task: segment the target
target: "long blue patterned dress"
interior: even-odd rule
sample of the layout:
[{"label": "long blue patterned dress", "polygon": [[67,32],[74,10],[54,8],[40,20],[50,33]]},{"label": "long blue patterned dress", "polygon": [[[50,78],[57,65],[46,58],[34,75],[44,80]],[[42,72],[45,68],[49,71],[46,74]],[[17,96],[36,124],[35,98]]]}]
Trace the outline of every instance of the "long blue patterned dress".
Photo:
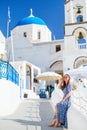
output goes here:
[{"label": "long blue patterned dress", "polygon": [[[58,112],[58,118],[59,122],[63,124],[65,128],[68,128],[67,117],[67,111],[71,104],[71,96],[68,98],[62,103],[61,102],[57,104]],[[67,93],[71,91],[72,89],[72,87],[70,83],[65,89],[64,87],[63,94],[64,92],[64,96],[63,99],[67,94]]]}]

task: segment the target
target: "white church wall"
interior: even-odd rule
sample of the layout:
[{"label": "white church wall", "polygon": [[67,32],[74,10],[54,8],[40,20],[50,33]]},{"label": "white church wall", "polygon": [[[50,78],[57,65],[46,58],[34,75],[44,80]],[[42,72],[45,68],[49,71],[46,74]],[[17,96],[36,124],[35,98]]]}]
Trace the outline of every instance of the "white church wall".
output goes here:
[{"label": "white church wall", "polygon": [[50,65],[59,60],[62,60],[62,55],[63,51],[59,51],[59,52],[54,53],[56,54],[51,55],[50,60]]},{"label": "white church wall", "polygon": [[72,9],[71,10],[72,6],[70,1],[68,4],[65,4],[65,24],[72,23],[73,21],[72,22],[72,17],[74,17],[74,15],[75,14],[71,13]]},{"label": "white church wall", "polygon": [[51,56],[55,55],[56,53],[56,46],[59,45],[60,45],[61,50],[59,51],[63,50],[64,46],[64,40],[62,39],[60,40],[54,40],[51,42],[50,43],[49,47],[50,45],[50,52],[49,52]]},{"label": "white church wall", "polygon": [[69,16],[67,14],[68,6],[67,8],[68,4],[66,4],[64,5],[65,17],[65,24],[69,23],[70,21],[68,19]]},{"label": "white church wall", "polygon": [[30,25],[23,25],[21,26],[17,26],[12,30],[14,37],[19,39],[19,37],[24,37],[24,32],[26,32],[27,37],[24,38],[26,38],[30,39],[28,38],[32,39],[32,32],[33,34],[32,30],[32,26]]},{"label": "white church wall", "polygon": [[[45,71],[49,65],[49,60],[50,60],[50,57],[49,56],[50,56],[49,53],[50,52],[50,47],[49,44],[45,44],[45,45],[44,44],[39,46],[37,45],[37,46],[36,45],[34,51],[32,51],[32,54],[33,56],[31,57],[31,55],[29,60],[31,59],[34,65],[35,64],[36,66],[40,67],[42,71],[42,72]],[[32,59],[32,57],[35,57]],[[38,50],[38,51],[37,51]],[[34,52],[34,53],[33,53]]]},{"label": "white church wall", "polygon": [[0,116],[5,116],[12,113],[16,110],[19,105],[21,100],[20,99],[20,87],[16,85],[10,81],[4,79],[0,79]]},{"label": "white church wall", "polygon": [[75,40],[75,36],[71,35],[72,36],[65,36],[64,39],[64,51],[71,52],[75,50],[78,50],[78,44],[76,44]]},{"label": "white church wall", "polygon": [[70,25],[65,26],[65,31],[66,29],[65,34],[66,35],[70,35],[68,36],[72,35],[72,34],[75,30],[77,28],[81,28],[81,27],[85,29],[87,29],[87,23],[82,24],[78,23],[78,27],[77,24],[73,24],[72,26]]},{"label": "white church wall", "polygon": [[[12,33],[12,37],[13,43],[15,48],[24,48],[24,45],[27,49],[27,47],[31,47],[32,45],[33,44],[29,41],[28,37],[28,35],[27,33],[27,37],[24,37],[23,33],[24,35],[24,32],[27,32],[25,31],[27,30],[22,27],[19,28],[23,28],[24,29],[20,29],[18,28],[20,27],[15,27],[17,28],[13,30]],[[24,31],[20,31],[21,30],[22,30]],[[26,28],[26,27],[25,26],[25,28]],[[30,35],[29,34],[29,36],[30,36]],[[10,42],[10,44],[11,44],[11,43]]]},{"label": "white church wall", "polygon": [[[34,46],[34,44],[27,41],[27,39],[21,38],[19,36],[19,39],[15,39],[15,37],[13,37],[14,49],[14,60],[24,60],[28,61],[33,64],[43,69],[44,72],[45,68],[47,68],[48,65],[49,67],[48,63],[49,65],[50,56],[49,58],[50,54],[50,48],[51,44],[50,46],[51,43],[49,43],[45,42],[47,43],[42,43],[39,45],[40,44],[35,44]],[[17,43],[19,44],[16,44]]]},{"label": "white church wall", "polygon": [[[38,25],[34,25],[33,27],[33,31],[32,36],[33,34],[31,41],[32,42],[38,43],[41,42],[46,42],[51,41],[51,32],[47,27],[47,26]],[[39,40],[37,37],[37,32],[40,31],[41,33],[41,38]]]},{"label": "white church wall", "polygon": [[[80,45],[78,44],[77,40],[79,36],[79,32],[82,31],[84,35],[83,35],[86,41],[87,39],[86,33],[87,27],[87,23],[85,22],[87,18],[85,17],[87,17],[86,10],[87,10],[86,8],[87,4],[86,6],[87,1],[85,0],[81,1],[83,0],[75,0],[73,1],[67,1],[65,4],[65,30],[64,45],[63,60],[63,70],[65,71],[69,69],[73,69],[75,60],[77,60],[75,59],[82,56],[86,56],[87,54],[87,50],[86,48],[82,49],[80,49]],[[77,22],[77,17],[78,15],[82,15],[83,17],[83,22]],[[76,12],[78,11],[78,7],[80,7],[81,5],[80,13]]]},{"label": "white church wall", "polygon": [[86,13],[85,17],[85,21],[87,21],[87,1],[85,0],[85,4],[84,2],[85,6],[85,15]]},{"label": "white church wall", "polygon": [[[21,35],[19,36],[21,37],[16,36],[15,32],[16,33],[13,29],[12,36],[14,37],[12,38],[13,40],[14,57],[14,61],[18,61],[22,60],[21,61],[25,60],[41,68],[43,73],[43,71],[45,71],[49,70],[49,68],[50,64],[58,60],[61,60],[62,58],[62,56],[57,56],[60,55],[61,55],[61,51],[57,52],[56,51],[56,46],[59,45],[61,46],[61,50],[63,50],[64,46],[64,41],[63,39],[59,40],[55,40],[51,42],[35,43],[37,44],[32,43],[26,38]],[[10,55],[12,61],[12,52],[10,52]],[[17,29],[16,27],[16,31],[18,31]],[[12,51],[12,49],[9,50]],[[11,42],[10,45],[11,47]]]},{"label": "white church wall", "polygon": [[69,52],[64,52],[63,55],[63,63],[64,61],[63,68],[64,72],[65,72],[70,69],[70,70],[74,69],[74,63],[76,59],[77,58],[83,56],[87,56],[87,51],[83,49],[78,49],[80,50],[72,51],[71,51],[70,55]]},{"label": "white church wall", "polygon": [[[47,26],[46,25],[30,24],[28,25],[16,26],[12,31],[13,48],[14,52],[14,61],[18,61],[22,60],[21,61],[25,60],[39,67],[40,67],[42,72],[45,71],[49,70],[50,63],[52,63],[52,59],[54,63],[55,61],[53,60],[58,60],[62,59],[62,55],[61,58],[58,59],[58,52],[56,52],[56,46],[59,45],[61,46],[61,50],[60,51],[62,50],[63,49],[63,45],[64,41],[63,39],[59,40],[57,40],[51,41],[51,32]],[[37,39],[37,34],[39,30],[41,33],[41,39]],[[26,32],[27,37],[24,37],[24,32]],[[12,55],[12,52],[9,54]],[[12,46],[11,44],[10,42],[10,46]],[[12,56],[11,59],[9,60],[12,60]],[[60,52],[59,53],[60,56]]]},{"label": "white church wall", "polygon": [[[73,63],[75,59],[79,56],[84,55],[86,55],[86,52],[84,52],[81,50],[80,49],[81,53],[77,54],[75,53],[78,53],[79,49],[76,37],[76,33],[78,32],[74,31],[79,28],[84,28],[85,31],[87,28],[87,24],[86,22],[82,23],[77,23],[76,20],[76,9],[73,9],[75,5],[75,7],[79,4],[85,5],[85,1],[87,0],[82,1],[80,0],[77,0],[73,1],[67,1],[65,4],[65,35],[64,40],[56,40],[48,42],[49,37],[51,36],[51,33],[47,26],[35,24],[31,24],[17,27],[12,30],[13,34],[14,56],[14,60],[25,60],[30,62],[41,68],[42,72],[48,70],[49,70],[49,66],[57,60],[59,60],[63,61],[64,71],[70,68],[71,69],[73,69]],[[37,38],[37,31],[41,31],[41,36],[42,34],[41,40],[38,41]],[[56,51],[56,45],[60,45],[61,47],[61,51],[57,52]],[[86,8],[82,8],[82,12],[84,15],[85,16]],[[24,37],[22,33],[27,32],[27,37]],[[29,41],[32,40],[32,43]],[[73,57],[72,55],[73,53]],[[74,58],[71,58],[72,57]],[[71,63],[68,63],[69,62]]]},{"label": "white church wall", "polygon": [[70,53],[63,53],[63,64],[64,62],[63,66],[63,70],[64,72],[68,70],[69,69],[73,69],[74,56],[70,57],[72,56],[68,54]]},{"label": "white church wall", "polygon": [[[15,28],[13,32],[14,32],[14,36],[17,37],[15,36],[20,37],[24,37],[24,31],[26,33],[26,37],[24,38],[27,38],[29,41],[35,43],[33,42],[38,43],[36,42],[40,43],[38,42],[44,42],[51,41],[51,31],[46,27],[48,26],[37,25],[33,24],[29,25],[31,24],[27,25],[20,26]],[[41,37],[39,40],[38,37],[38,32],[41,32]]]},{"label": "white church wall", "polygon": [[[23,58],[23,53],[24,55],[27,54],[28,55],[30,50],[30,53],[31,52],[33,48],[33,44],[30,43],[27,38],[21,36],[19,37],[15,37],[14,32],[13,33],[12,41],[11,40],[11,36],[9,40],[7,40],[8,48],[8,54],[9,52],[8,56],[10,61],[12,61],[13,59],[12,54],[13,53],[15,54],[13,54],[14,56],[14,61],[17,60],[25,60],[27,59],[27,55],[26,57],[25,55],[26,58],[24,59]],[[12,52],[12,43],[13,41],[13,52]],[[28,49],[29,47],[30,49],[29,51]]]}]

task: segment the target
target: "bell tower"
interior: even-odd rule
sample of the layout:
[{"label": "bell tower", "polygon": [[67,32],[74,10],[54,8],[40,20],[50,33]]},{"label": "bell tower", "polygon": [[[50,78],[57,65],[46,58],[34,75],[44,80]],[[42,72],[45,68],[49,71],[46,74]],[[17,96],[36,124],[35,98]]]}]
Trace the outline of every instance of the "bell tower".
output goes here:
[{"label": "bell tower", "polygon": [[80,22],[85,21],[87,21],[87,0],[67,0],[65,4],[65,24],[72,23]]},{"label": "bell tower", "polygon": [[[74,61],[77,57],[84,56],[82,57],[87,56],[87,0],[67,0],[65,3],[65,26],[64,24],[65,29],[64,44],[64,56],[66,60],[65,61],[64,70],[67,70],[67,68],[72,69],[74,68]],[[69,59],[72,65],[67,66],[67,63]],[[81,64],[78,67],[82,64],[78,63]],[[68,60],[67,59],[68,57]]]}]

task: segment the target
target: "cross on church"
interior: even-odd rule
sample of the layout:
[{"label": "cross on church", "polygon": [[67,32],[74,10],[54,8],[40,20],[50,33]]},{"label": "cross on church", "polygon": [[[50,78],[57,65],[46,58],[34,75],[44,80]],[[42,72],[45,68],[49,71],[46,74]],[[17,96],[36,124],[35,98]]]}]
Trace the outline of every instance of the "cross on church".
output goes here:
[{"label": "cross on church", "polygon": [[31,7],[30,12],[30,16],[33,16],[33,11]]}]

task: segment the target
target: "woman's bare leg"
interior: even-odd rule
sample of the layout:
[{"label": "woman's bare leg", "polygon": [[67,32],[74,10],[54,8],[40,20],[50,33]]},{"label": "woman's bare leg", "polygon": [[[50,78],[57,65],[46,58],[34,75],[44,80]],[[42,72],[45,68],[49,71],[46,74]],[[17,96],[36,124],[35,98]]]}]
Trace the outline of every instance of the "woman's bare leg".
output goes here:
[{"label": "woman's bare leg", "polygon": [[58,119],[56,118],[55,122],[54,127],[57,127],[59,123]]},{"label": "woman's bare leg", "polygon": [[55,127],[60,126],[60,123],[58,119],[58,109],[56,105],[55,107],[55,111],[56,117],[53,121],[53,122],[48,125],[50,127],[54,126]]},{"label": "woman's bare leg", "polygon": [[54,119],[53,122],[48,125],[50,127],[54,126],[56,122],[56,119]]},{"label": "woman's bare leg", "polygon": [[60,123],[58,119],[58,109],[56,105],[55,107],[55,112],[56,116],[55,123],[54,127],[60,126]]},{"label": "woman's bare leg", "polygon": [[58,110],[56,105],[55,107],[55,111],[56,117],[58,114]]}]

